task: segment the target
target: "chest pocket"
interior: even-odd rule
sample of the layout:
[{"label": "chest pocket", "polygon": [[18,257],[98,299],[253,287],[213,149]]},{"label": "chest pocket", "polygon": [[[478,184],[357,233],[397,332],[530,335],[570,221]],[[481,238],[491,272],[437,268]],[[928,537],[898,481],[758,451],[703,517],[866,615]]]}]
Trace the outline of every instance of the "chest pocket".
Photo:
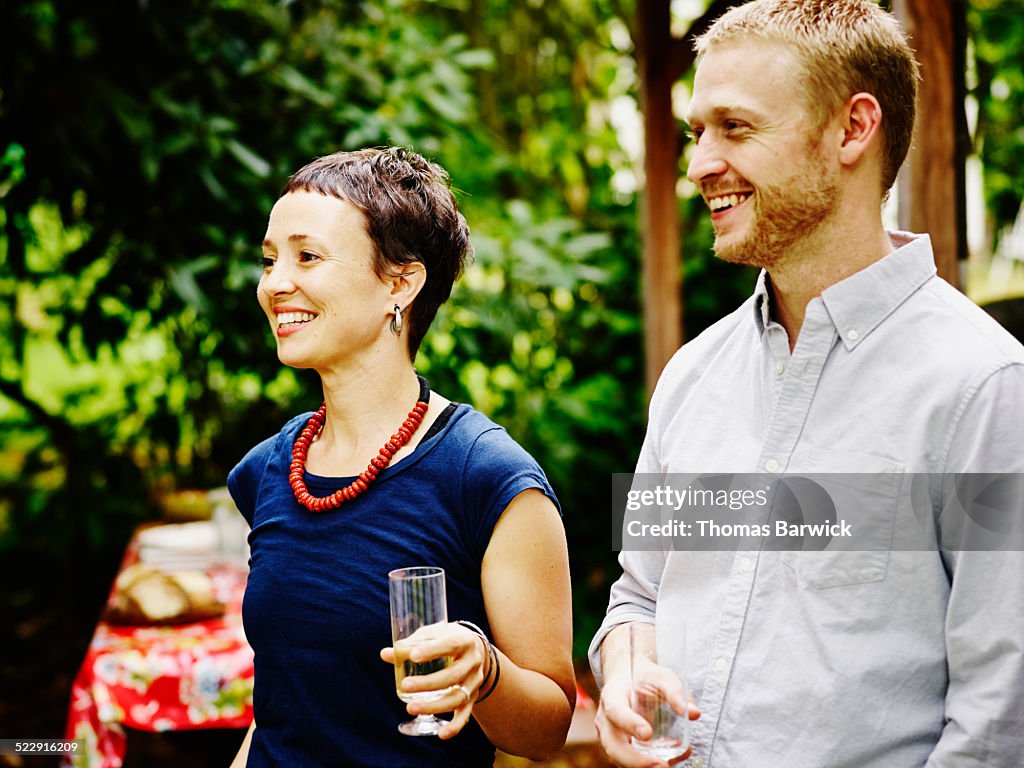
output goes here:
[{"label": "chest pocket", "polygon": [[[830,466],[852,466],[868,470],[856,473],[817,472],[786,476],[779,481],[786,486],[778,491],[772,513],[772,533],[781,534],[784,529],[787,535],[774,535],[774,546],[782,550],[780,562],[794,573],[801,588],[822,589],[882,581],[885,577],[890,557],[905,474],[901,466],[877,457],[858,456],[855,460],[837,462],[835,456],[821,455],[814,464],[819,465],[831,457]],[[780,520],[786,523],[786,527],[777,527]],[[804,535],[793,535],[800,530]]]}]

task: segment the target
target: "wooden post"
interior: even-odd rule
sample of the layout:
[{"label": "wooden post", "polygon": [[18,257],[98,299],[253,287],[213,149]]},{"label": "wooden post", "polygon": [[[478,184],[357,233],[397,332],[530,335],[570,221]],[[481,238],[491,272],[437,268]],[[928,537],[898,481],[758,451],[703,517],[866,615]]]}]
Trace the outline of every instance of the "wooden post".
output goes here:
[{"label": "wooden post", "polygon": [[645,178],[641,200],[643,309],[645,344],[645,377],[648,393],[652,392],[663,367],[682,343],[682,285],[681,250],[676,191],[679,155],[679,136],[672,110],[671,93],[676,74],[673,64],[674,47],[670,29],[669,3],[664,0],[639,0],[637,11],[638,44],[637,48],[642,112],[644,116]]},{"label": "wooden post", "polygon": [[965,0],[893,0],[893,9],[909,35],[922,69],[922,80],[918,98],[915,140],[899,180],[899,220],[901,228],[931,235],[939,275],[955,286],[961,286],[960,266],[967,255],[966,224],[965,159],[970,146],[964,107],[964,68],[966,45]]}]

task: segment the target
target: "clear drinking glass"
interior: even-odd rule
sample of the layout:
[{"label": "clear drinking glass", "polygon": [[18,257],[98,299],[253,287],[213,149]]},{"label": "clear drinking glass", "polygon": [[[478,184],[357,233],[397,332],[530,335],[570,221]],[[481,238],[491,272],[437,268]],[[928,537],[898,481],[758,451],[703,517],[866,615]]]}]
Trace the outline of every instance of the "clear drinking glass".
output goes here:
[{"label": "clear drinking glass", "polygon": [[[408,657],[416,645],[432,638],[433,634],[447,623],[445,576],[444,569],[437,567],[408,567],[389,572],[390,614],[391,618],[396,690],[398,697],[405,702],[434,701],[446,695],[454,686],[439,690],[410,693],[402,690],[401,683],[407,676],[426,675],[445,669],[451,662],[451,657],[441,657],[421,662],[412,662]],[[435,735],[445,722],[431,714],[424,714],[399,725],[399,731],[406,735]]]},{"label": "clear drinking glass", "polygon": [[[683,670],[674,671],[658,664],[654,626],[647,624],[631,624],[630,630],[631,705],[633,710],[646,720],[652,729],[652,736],[645,741],[632,737],[631,744],[635,749],[645,754],[667,761],[682,755],[689,749],[688,716],[677,714],[668,703],[664,693],[664,688],[667,677],[677,673],[686,696],[685,674]],[[685,638],[682,634],[677,641],[681,644],[679,658],[685,658]]]}]

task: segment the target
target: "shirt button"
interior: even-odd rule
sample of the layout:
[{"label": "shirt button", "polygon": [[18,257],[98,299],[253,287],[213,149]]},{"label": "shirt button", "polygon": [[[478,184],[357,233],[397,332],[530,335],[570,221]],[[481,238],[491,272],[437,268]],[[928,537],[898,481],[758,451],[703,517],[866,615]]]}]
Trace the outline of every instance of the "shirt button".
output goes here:
[{"label": "shirt button", "polygon": [[727,668],[728,664],[727,659],[720,657],[714,663],[714,667],[716,671],[721,672]]},{"label": "shirt button", "polygon": [[753,566],[753,562],[751,558],[747,557],[741,557],[739,561],[739,567],[742,572],[749,572]]},{"label": "shirt button", "polygon": [[855,329],[853,329],[848,332],[847,336],[850,341],[856,341],[859,337],[859,332]]},{"label": "shirt button", "polygon": [[768,459],[765,463],[765,467],[766,471],[771,472],[777,472],[779,465],[776,459]]},{"label": "shirt button", "polygon": [[703,760],[699,757],[695,757],[690,760],[690,764],[695,768],[702,768],[703,764]]},{"label": "shirt button", "polygon": [[777,363],[775,366],[775,371],[777,375],[781,375],[784,373],[785,367],[782,363]]}]

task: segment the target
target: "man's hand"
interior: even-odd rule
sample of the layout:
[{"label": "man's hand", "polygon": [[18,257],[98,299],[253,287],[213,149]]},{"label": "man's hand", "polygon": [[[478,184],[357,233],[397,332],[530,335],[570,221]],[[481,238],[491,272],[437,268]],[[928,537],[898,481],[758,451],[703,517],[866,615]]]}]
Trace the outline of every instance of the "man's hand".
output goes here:
[{"label": "man's hand", "polygon": [[[630,691],[631,682],[628,655],[628,626],[624,625],[612,632],[605,639],[602,655],[605,678],[595,722],[602,746],[611,761],[622,768],[655,768],[677,763],[689,757],[691,749],[668,763],[640,752],[631,745],[632,736],[645,741],[652,733],[650,724],[632,709]],[[693,720],[700,716],[699,710],[688,701],[684,688],[677,675],[667,667],[657,667],[657,675],[664,698],[674,711]]]}]

